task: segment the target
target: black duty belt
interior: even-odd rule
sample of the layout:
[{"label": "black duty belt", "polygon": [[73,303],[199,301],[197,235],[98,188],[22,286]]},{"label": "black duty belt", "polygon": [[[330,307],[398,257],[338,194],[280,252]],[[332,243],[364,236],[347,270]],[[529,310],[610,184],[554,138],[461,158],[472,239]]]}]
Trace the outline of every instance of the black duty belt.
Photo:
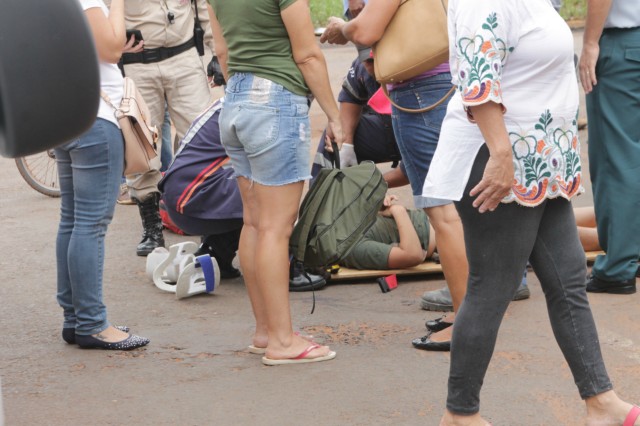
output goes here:
[{"label": "black duty belt", "polygon": [[196,46],[193,38],[188,41],[177,46],[171,47],[162,47],[151,49],[145,49],[141,52],[137,53],[124,53],[122,56],[122,60],[123,64],[146,63],[154,63],[162,61],[177,55]]}]

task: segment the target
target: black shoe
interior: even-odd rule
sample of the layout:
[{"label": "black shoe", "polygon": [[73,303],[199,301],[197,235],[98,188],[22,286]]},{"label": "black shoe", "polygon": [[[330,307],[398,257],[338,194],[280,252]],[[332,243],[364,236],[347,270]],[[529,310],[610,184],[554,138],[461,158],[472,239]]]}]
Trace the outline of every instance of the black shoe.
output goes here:
[{"label": "black shoe", "polygon": [[220,267],[220,278],[223,279],[231,279],[236,278],[241,276],[241,274],[239,270],[233,267],[225,268]]},{"label": "black shoe", "polygon": [[[75,334],[75,328],[63,328],[62,333],[62,337],[65,342],[69,344],[74,344],[76,343]],[[125,326],[114,326],[115,328],[119,330],[127,333],[130,331],[129,327]]]},{"label": "black shoe", "polygon": [[635,277],[631,279],[620,281],[605,281],[598,278],[592,274],[587,280],[587,284],[586,288],[587,292],[617,294],[632,294],[636,293],[636,281]]},{"label": "black shoe", "polygon": [[321,275],[313,273],[305,269],[303,263],[293,260],[291,262],[290,272],[289,291],[298,292],[318,290],[326,286],[326,279]]},{"label": "black shoe", "polygon": [[424,336],[413,340],[412,343],[413,346],[418,349],[430,351],[451,351],[451,341],[439,342],[434,342],[429,339],[430,333]]},{"label": "black shoe", "polygon": [[85,349],[123,350],[124,351],[132,350],[146,345],[151,342],[149,339],[135,335],[130,335],[124,340],[117,342],[106,342],[89,335],[79,335],[75,335],[76,342],[80,348]]},{"label": "black shoe", "polygon": [[143,230],[142,239],[136,249],[137,256],[146,256],[156,248],[160,247],[164,247],[163,229],[162,220],[159,211],[160,193],[156,192],[151,194],[148,198],[143,201],[133,198],[134,202],[138,205],[140,216],[142,220]]},{"label": "black shoe", "polygon": [[426,328],[432,332],[438,332],[447,328],[453,325],[453,323],[445,321],[444,320],[445,317],[441,317],[434,320],[430,320],[425,323]]}]

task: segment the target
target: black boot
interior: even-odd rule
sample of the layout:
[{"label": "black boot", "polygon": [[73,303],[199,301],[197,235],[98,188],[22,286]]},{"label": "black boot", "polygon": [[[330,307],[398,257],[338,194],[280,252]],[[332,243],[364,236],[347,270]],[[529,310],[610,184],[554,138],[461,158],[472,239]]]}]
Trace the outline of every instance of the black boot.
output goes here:
[{"label": "black boot", "polygon": [[322,288],[326,285],[325,277],[321,275],[305,269],[304,265],[300,262],[295,260],[291,260],[290,269],[290,281],[289,290],[296,292],[318,290]]},{"label": "black boot", "polygon": [[133,199],[138,206],[143,226],[143,232],[141,241],[136,248],[136,252],[138,256],[146,256],[158,247],[164,247],[163,228],[162,222],[159,211],[159,207],[160,193],[156,192],[151,194],[144,202],[134,198]]}]

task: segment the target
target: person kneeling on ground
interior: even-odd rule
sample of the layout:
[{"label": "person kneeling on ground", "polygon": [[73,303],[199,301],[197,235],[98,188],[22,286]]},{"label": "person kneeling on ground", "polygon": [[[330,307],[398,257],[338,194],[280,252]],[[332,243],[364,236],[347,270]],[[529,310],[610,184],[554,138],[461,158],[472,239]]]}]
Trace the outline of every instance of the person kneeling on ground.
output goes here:
[{"label": "person kneeling on ground", "polygon": [[[206,109],[193,123],[182,141],[173,161],[158,186],[162,194],[163,203],[170,218],[178,228],[191,235],[201,235],[201,244],[195,255],[209,254],[217,260],[222,279],[239,277],[241,273],[231,264],[237,253],[243,220],[242,200],[235,175],[228,157],[221,143],[218,122],[223,100],[219,100]],[[292,262],[290,274],[290,285],[295,287],[300,282],[305,290],[318,289],[327,284],[324,276],[306,272],[306,278],[303,266]]]},{"label": "person kneeling on ground", "polygon": [[[341,167],[348,167],[367,160],[376,163],[394,162],[391,170],[384,174],[384,178],[390,188],[406,185],[409,183],[402,165],[396,167],[401,158],[392,127],[391,113],[382,113],[375,110],[368,103],[380,88],[380,84],[375,80],[373,60],[370,47],[358,49],[358,57],[352,63],[343,82],[338,98],[340,110],[340,117],[345,139],[340,152],[340,159]],[[326,130],[320,138],[312,169],[312,185],[322,168],[332,168],[332,155],[325,150]]]}]

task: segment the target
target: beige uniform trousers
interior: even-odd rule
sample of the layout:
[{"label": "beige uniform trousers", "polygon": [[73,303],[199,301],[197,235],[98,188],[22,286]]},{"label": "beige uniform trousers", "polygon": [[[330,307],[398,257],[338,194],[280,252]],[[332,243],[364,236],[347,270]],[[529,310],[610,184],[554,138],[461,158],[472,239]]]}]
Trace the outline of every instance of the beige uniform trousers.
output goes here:
[{"label": "beige uniform trousers", "polygon": [[[146,64],[140,63],[124,65],[126,76],[134,80],[138,89],[149,107],[151,118],[151,123],[160,130],[164,121],[165,103],[165,96],[167,103],[170,117],[175,126],[177,138],[181,140],[194,120],[208,107],[211,101],[211,95],[203,62],[196,49],[192,49],[160,62]],[[139,200],[145,200],[151,193],[158,192],[157,185],[161,178],[160,167],[160,156],[154,160],[156,169],[143,174],[127,176],[130,196]],[[159,135],[159,144],[163,136]]]}]

